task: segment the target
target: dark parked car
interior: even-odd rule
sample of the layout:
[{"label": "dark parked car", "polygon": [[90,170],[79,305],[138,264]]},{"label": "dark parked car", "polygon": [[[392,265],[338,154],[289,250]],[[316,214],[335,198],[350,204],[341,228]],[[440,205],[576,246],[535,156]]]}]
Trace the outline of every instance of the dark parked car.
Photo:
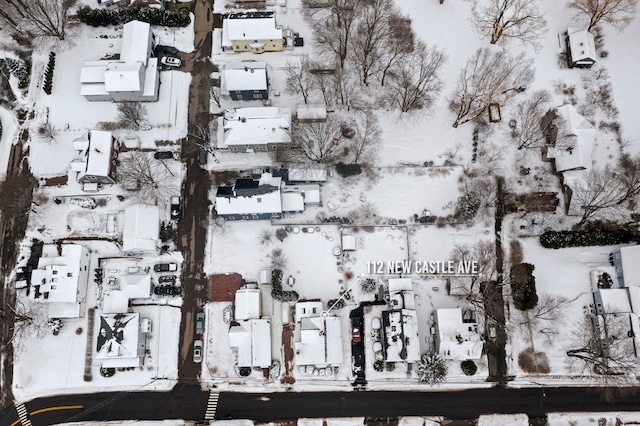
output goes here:
[{"label": "dark parked car", "polygon": [[156,56],[165,55],[175,55],[178,53],[178,49],[172,46],[162,45],[156,45],[154,49],[154,52]]},{"label": "dark parked car", "polygon": [[169,151],[159,151],[154,153],[154,158],[157,159],[173,159],[174,157],[173,152]]},{"label": "dark parked car", "polygon": [[174,275],[163,275],[158,278],[158,282],[162,284],[170,284],[174,285],[176,283],[177,277]]},{"label": "dark parked car", "polygon": [[174,263],[161,263],[163,264],[158,264],[154,265],[154,271],[157,272],[173,272],[177,271],[178,264]]},{"label": "dark parked car", "polygon": [[201,147],[198,154],[198,161],[200,166],[206,166],[208,162],[208,157],[209,153],[206,149]]},{"label": "dark parked car", "polygon": [[170,214],[171,220],[179,220],[181,217],[181,208],[180,197],[176,196],[171,197]]},{"label": "dark parked car", "polygon": [[177,287],[169,285],[164,285],[160,286],[156,286],[154,289],[154,294],[159,295],[163,295],[172,296],[177,295],[179,294],[179,290]]},{"label": "dark parked car", "polygon": [[198,312],[196,315],[196,323],[195,330],[196,334],[201,335],[204,333],[204,328],[205,314],[202,312]]}]

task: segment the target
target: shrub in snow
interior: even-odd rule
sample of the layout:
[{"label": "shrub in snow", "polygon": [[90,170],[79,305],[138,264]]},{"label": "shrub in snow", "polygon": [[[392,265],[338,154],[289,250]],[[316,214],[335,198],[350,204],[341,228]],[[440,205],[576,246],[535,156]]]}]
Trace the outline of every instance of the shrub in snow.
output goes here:
[{"label": "shrub in snow", "polygon": [[532,274],[535,268],[534,265],[527,263],[521,263],[511,267],[510,276],[510,281],[514,303],[514,306],[518,309],[523,311],[531,309],[537,305],[538,301],[538,297],[536,291],[535,278]]},{"label": "shrub in snow", "polygon": [[334,307],[332,308],[334,309],[340,309],[344,307],[345,306],[345,302],[344,299],[340,298],[342,299],[330,299],[327,304],[328,308]]},{"label": "shrub in snow", "polygon": [[74,197],[69,200],[70,204],[78,206],[83,208],[94,209],[97,207],[97,202],[96,200],[92,198],[82,197]]},{"label": "shrub in snow", "polygon": [[395,370],[395,365],[397,365],[393,362],[388,362],[390,363],[386,363],[385,366],[386,371],[391,372]]},{"label": "shrub in snow", "polygon": [[418,377],[420,381],[432,385],[438,384],[444,382],[445,379],[448,372],[447,366],[444,360],[437,354],[430,355],[424,354],[421,358],[418,368]]},{"label": "shrub in snow", "polygon": [[277,360],[272,360],[272,362],[269,368],[269,378],[273,380],[277,379],[280,376],[281,366],[280,362]]},{"label": "shrub in snow", "polygon": [[475,194],[471,193],[466,193],[459,197],[454,215],[454,218],[461,222],[466,223],[471,222],[476,215],[479,209],[481,202],[479,198]]},{"label": "shrub in snow", "polygon": [[372,293],[376,291],[378,287],[379,284],[377,280],[373,278],[367,278],[365,279],[360,281],[361,290],[365,293]]},{"label": "shrub in snow", "polygon": [[530,347],[520,353],[518,356],[518,364],[522,370],[528,373],[535,373],[548,374],[550,370],[548,359],[547,355],[543,352],[534,352]]},{"label": "shrub in snow", "polygon": [[31,59],[25,54],[20,55],[25,57],[25,59],[18,59],[6,58],[5,62],[7,65],[11,74],[16,77],[19,81],[19,88],[24,89],[29,86],[31,67]]},{"label": "shrub in snow", "polygon": [[477,367],[473,360],[466,360],[461,362],[461,369],[464,374],[468,376],[472,376],[476,374],[477,370]]},{"label": "shrub in snow", "polygon": [[275,235],[276,237],[279,241],[283,241],[288,235],[287,231],[283,228],[280,228],[275,231]]},{"label": "shrub in snow", "polygon": [[382,372],[384,369],[384,362],[381,360],[377,360],[373,362],[373,367],[375,371]]},{"label": "shrub in snow", "polygon": [[336,171],[339,175],[346,178],[347,177],[362,174],[362,166],[359,164],[347,164],[340,162],[335,165]]},{"label": "shrub in snow", "polygon": [[273,269],[272,274],[272,297],[276,300],[283,302],[293,302],[299,300],[299,294],[294,291],[284,291],[282,287],[282,271],[279,269]]},{"label": "shrub in snow", "polygon": [[43,89],[46,94],[50,95],[52,90],[53,75],[55,64],[55,52],[50,52],[49,59],[45,72],[45,79],[43,85]]}]

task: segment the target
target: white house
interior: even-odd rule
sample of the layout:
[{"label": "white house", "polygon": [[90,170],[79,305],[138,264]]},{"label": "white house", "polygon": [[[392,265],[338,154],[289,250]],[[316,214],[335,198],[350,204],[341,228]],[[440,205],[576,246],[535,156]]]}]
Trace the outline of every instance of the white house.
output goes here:
[{"label": "white house", "polygon": [[236,320],[257,319],[261,318],[261,293],[259,289],[255,288],[243,288],[236,291],[235,296],[235,313],[234,317]]},{"label": "white house", "polygon": [[128,312],[129,304],[132,299],[147,299],[151,297],[152,291],[151,275],[149,273],[149,266],[143,266],[136,260],[128,258],[115,258],[102,261],[103,279],[102,285],[104,290],[102,304],[102,309],[103,313],[124,313]]},{"label": "white house", "polygon": [[222,31],[222,46],[223,50],[232,50],[235,52],[247,52],[260,53],[274,51],[282,51],[284,47],[283,38],[283,31],[282,27],[277,25],[276,20],[275,12],[247,12],[245,13],[231,13],[224,17]]},{"label": "white house", "polygon": [[[576,214],[580,212],[581,206],[571,205],[572,188],[575,188],[577,181],[583,178],[585,171],[592,169],[592,153],[596,135],[596,129],[585,117],[578,113],[573,105],[567,104],[550,110],[546,115],[548,122],[545,130],[548,140],[552,144],[547,149],[547,158],[552,159],[555,165],[556,172],[562,174],[562,186],[565,197],[565,207],[568,214]],[[550,134],[554,134],[550,140]]]},{"label": "white house", "polygon": [[123,241],[123,252],[128,255],[154,254],[158,252],[160,220],[159,219],[159,207],[150,205],[136,204],[125,208],[124,218]]},{"label": "white house", "polygon": [[390,310],[382,311],[382,328],[383,352],[386,362],[417,362],[420,358],[420,345],[418,331],[417,314],[415,308],[414,294],[411,279],[406,278],[388,279]]},{"label": "white house", "polygon": [[90,254],[86,247],[78,244],[62,244],[58,246],[54,244],[45,244],[43,248],[42,256],[39,260],[37,269],[33,269],[31,278],[34,300],[47,305],[47,314],[49,318],[75,318],[84,317],[87,286],[89,277],[89,270]]},{"label": "white house", "polygon": [[355,251],[356,249],[356,237],[350,234],[346,234],[341,236],[341,243],[342,251]]},{"label": "white house", "polygon": [[86,190],[97,190],[98,184],[116,184],[116,178],[117,144],[110,131],[91,130],[81,137],[74,140],[73,143],[75,149],[80,152],[81,159],[73,161],[71,165],[73,171],[77,171],[77,181],[83,184]]},{"label": "white house", "polygon": [[238,108],[226,111],[224,117],[219,118],[217,145],[219,149],[227,149],[232,152],[258,152],[275,151],[290,143],[291,114],[289,109],[276,107],[250,107],[248,108]]},{"label": "white house", "polygon": [[302,318],[300,322],[300,341],[294,343],[295,357],[295,363],[302,366],[311,365],[319,367],[334,366],[342,364],[343,360],[342,345],[342,333],[340,317],[335,316],[317,317],[310,317]]},{"label": "white house", "polygon": [[98,330],[96,334],[96,359],[102,360],[102,367],[106,368],[135,367],[139,367],[141,358],[145,355],[146,347],[146,339],[149,328],[149,319],[141,319],[139,313],[127,313],[125,314],[102,314],[99,318]]},{"label": "white house", "polygon": [[640,245],[633,246],[627,246],[623,247],[611,254],[610,258],[612,263],[615,268],[618,279],[621,285],[628,287],[640,287]]},{"label": "white house", "polygon": [[438,353],[442,358],[462,361],[467,360],[476,360],[482,358],[483,343],[474,318],[470,314],[463,318],[463,311],[459,308],[450,308],[448,309],[438,309],[435,311],[436,335],[436,345]]},{"label": "white house", "polygon": [[269,173],[263,173],[259,179],[243,178],[237,180],[233,186],[222,186],[218,187],[215,200],[215,209],[218,215],[228,220],[253,219],[251,220],[278,218],[287,213],[298,213],[304,211],[306,203],[303,193],[290,188],[282,192],[282,178],[273,176]]},{"label": "white house", "polygon": [[122,45],[119,60],[113,60],[85,61],[80,73],[81,95],[90,101],[157,101],[159,90],[159,81],[158,59],[151,57],[154,37],[151,30],[150,24],[139,21],[131,21],[123,25]]},{"label": "white house", "polygon": [[258,62],[250,61],[250,62],[228,63],[223,70],[222,89],[228,93],[232,100],[261,100],[269,98],[266,62]]},{"label": "white house", "polygon": [[231,348],[235,348],[237,359],[237,365],[240,367],[253,367],[268,368],[271,363],[271,328],[269,319],[246,319],[248,320],[233,321],[229,329],[229,339]]},{"label": "white house", "polygon": [[595,45],[594,36],[586,29],[580,29],[569,27],[565,34],[565,41],[566,45],[568,66],[571,68],[589,68],[593,66],[597,60],[597,55]]}]

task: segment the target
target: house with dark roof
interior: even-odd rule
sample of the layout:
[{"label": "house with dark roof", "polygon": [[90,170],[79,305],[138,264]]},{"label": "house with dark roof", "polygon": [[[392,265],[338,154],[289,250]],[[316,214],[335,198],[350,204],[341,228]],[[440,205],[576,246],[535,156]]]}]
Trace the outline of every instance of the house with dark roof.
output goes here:
[{"label": "house with dark roof", "polygon": [[237,63],[231,63],[226,65],[223,71],[223,78],[222,82],[223,88],[234,101],[245,100],[265,100],[269,99],[268,81],[266,63],[264,62],[241,62]]}]

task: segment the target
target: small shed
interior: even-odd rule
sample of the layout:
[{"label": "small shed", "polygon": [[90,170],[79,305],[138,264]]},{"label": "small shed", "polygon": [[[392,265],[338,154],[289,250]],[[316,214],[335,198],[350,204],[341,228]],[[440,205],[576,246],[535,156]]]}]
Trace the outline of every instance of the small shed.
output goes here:
[{"label": "small shed", "polygon": [[342,242],[342,251],[355,251],[356,249],[356,237],[353,235],[343,235],[341,240]]},{"label": "small shed", "polygon": [[259,273],[259,283],[260,285],[271,284],[272,282],[272,270],[270,269],[261,269]]},{"label": "small shed", "polygon": [[298,121],[302,123],[315,122],[322,122],[326,121],[327,115],[327,110],[325,105],[321,104],[301,104],[297,106],[297,117]]}]

